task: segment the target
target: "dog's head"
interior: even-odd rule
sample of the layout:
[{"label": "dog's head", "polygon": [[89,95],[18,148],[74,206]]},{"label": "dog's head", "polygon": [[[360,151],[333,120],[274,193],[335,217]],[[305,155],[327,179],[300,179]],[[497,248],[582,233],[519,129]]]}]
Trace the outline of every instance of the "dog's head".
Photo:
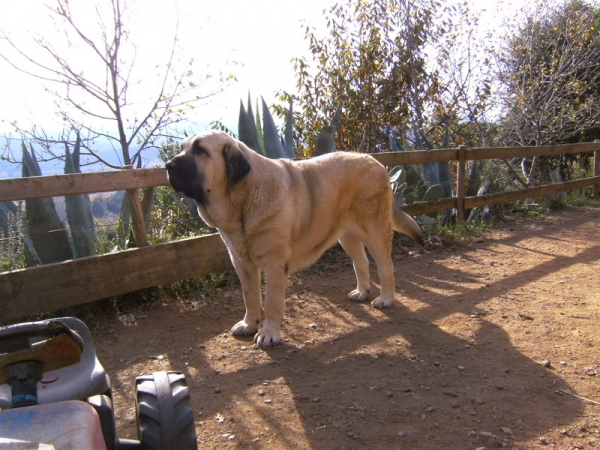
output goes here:
[{"label": "dog's head", "polygon": [[219,192],[228,192],[248,175],[251,169],[250,163],[240,148],[238,141],[225,133],[215,131],[190,136],[181,144],[181,152],[166,164],[169,182],[175,191],[180,192],[193,199],[201,205],[208,206],[211,192],[215,190]]}]

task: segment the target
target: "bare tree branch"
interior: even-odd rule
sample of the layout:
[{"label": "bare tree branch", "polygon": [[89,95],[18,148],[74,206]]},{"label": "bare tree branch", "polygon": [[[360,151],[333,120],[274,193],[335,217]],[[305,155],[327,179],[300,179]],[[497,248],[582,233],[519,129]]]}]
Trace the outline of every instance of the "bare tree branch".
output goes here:
[{"label": "bare tree branch", "polygon": [[[178,44],[179,19],[175,25],[172,44],[163,64],[157,67],[157,84],[142,95],[134,93],[136,89],[147,88],[147,73],[135,75],[138,48],[130,39],[127,23],[129,4],[126,0],[96,0],[92,8],[95,24],[89,27],[89,16],[78,15],[77,10],[68,0],[48,0],[47,7],[51,17],[63,31],[57,40],[48,36],[33,38],[34,48],[25,50],[25,45],[12,40],[4,30],[0,30],[0,56],[15,69],[44,83],[45,89],[54,95],[62,118],[71,128],[95,134],[96,139],[106,139],[118,148],[124,165],[129,165],[138,160],[145,149],[158,146],[160,140],[169,134],[168,129],[188,120],[186,112],[191,110],[194,104],[204,101],[223,89],[223,87],[206,90],[203,82],[209,80],[210,76],[200,77],[191,65],[185,68],[179,65],[180,51]],[[94,61],[92,66],[80,68],[81,52],[77,56],[69,50],[76,47]],[[89,147],[90,140],[87,144],[87,155],[109,166],[114,167]],[[39,142],[44,137],[35,132],[27,132],[17,127],[18,132]],[[63,142],[59,139],[47,137],[48,146]],[[144,101],[130,104],[129,100],[144,97]],[[56,152],[48,152],[51,158],[61,156]],[[12,52],[2,52],[2,45],[7,46]],[[154,98],[149,103],[146,98]],[[229,79],[224,84],[234,81]]]}]

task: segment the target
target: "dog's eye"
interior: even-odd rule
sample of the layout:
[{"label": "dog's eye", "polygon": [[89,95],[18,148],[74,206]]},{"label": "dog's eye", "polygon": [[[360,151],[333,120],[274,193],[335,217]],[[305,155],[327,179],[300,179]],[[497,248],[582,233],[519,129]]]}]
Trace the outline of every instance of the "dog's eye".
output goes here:
[{"label": "dog's eye", "polygon": [[198,156],[205,155],[210,157],[210,156],[207,150],[198,142],[194,142],[192,149],[194,155]]}]

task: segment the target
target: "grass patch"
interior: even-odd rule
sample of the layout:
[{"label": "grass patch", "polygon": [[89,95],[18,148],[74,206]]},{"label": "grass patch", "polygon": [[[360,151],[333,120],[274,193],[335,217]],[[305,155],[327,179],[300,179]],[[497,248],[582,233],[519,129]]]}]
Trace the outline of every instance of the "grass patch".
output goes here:
[{"label": "grass patch", "polygon": [[234,270],[230,269],[200,277],[179,281],[163,287],[163,291],[165,294],[173,297],[178,301],[185,304],[211,303],[213,298],[215,298],[222,289],[234,289],[240,287],[239,278]]},{"label": "grass patch", "polygon": [[439,219],[434,225],[424,225],[421,227],[426,241],[437,241],[449,246],[457,245],[461,245],[470,240],[474,237],[479,236],[487,229],[493,226],[493,222],[486,222],[478,220],[474,221],[465,221],[460,223],[455,221],[451,221],[441,222]]}]

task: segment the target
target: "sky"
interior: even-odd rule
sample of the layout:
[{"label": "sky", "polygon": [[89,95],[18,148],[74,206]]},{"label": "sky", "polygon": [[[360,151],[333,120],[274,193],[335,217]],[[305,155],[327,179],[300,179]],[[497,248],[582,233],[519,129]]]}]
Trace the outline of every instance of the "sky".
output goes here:
[{"label": "sky", "polygon": [[[136,12],[128,18],[133,40],[137,43],[136,67],[145,72],[138,76],[142,84],[153,77],[149,75],[157,61],[165,61],[172,43],[173,31],[178,21],[179,39],[178,51],[182,59],[193,57],[196,67],[214,75],[234,73],[237,81],[220,94],[211,98],[210,103],[193,111],[200,131],[212,120],[219,120],[236,130],[240,98],[245,102],[250,91],[255,108],[257,97],[263,96],[268,104],[273,104],[277,90],[295,91],[295,80],[291,58],[309,55],[308,43],[304,38],[304,24],[324,30],[323,10],[334,4],[336,0],[216,0],[129,0]],[[0,85],[0,136],[13,130],[10,123],[16,120],[22,128],[36,126],[51,129],[60,127],[60,121],[55,114],[54,97],[44,90],[44,86],[51,87],[16,70],[0,58],[0,71],[2,78]],[[51,20],[45,4],[51,0],[27,0],[15,1],[1,0],[0,5],[0,27],[13,41],[32,49],[32,38],[36,36],[53,37],[63,32]],[[523,0],[469,0],[474,8],[481,9],[481,26],[495,26],[503,15],[510,15]],[[92,0],[71,2],[74,13],[93,19]],[[94,74],[94,65],[84,58],[85,52],[81,52],[80,70]],[[0,39],[0,53],[10,55],[7,46]],[[60,49],[77,55],[77,48]],[[0,177],[13,176],[0,168]],[[92,28],[96,25],[91,21],[88,26]]]},{"label": "sky", "polygon": [[[250,92],[255,107],[257,97],[263,96],[268,104],[273,104],[276,90],[294,90],[295,80],[290,58],[308,53],[301,25],[302,21],[319,22],[324,8],[331,4],[331,0],[305,0],[301,2],[277,0],[219,0],[178,0],[166,2],[162,0],[129,0],[135,10],[128,23],[133,33],[132,40],[138,44],[136,67],[152,69],[156,61],[166,61],[173,41],[174,30],[178,21],[179,54],[184,61],[194,57],[196,69],[217,76],[233,73],[237,80],[221,93],[211,98],[209,104],[194,109],[195,121],[199,122],[194,131],[206,129],[211,121],[220,120],[232,129],[236,130],[240,98],[246,103]],[[51,83],[43,83],[14,69],[5,61],[0,59],[0,71],[2,78],[0,85],[0,145],[5,144],[1,136],[14,130],[10,122],[17,121],[20,127],[28,129],[34,126],[50,130],[61,129],[62,125],[55,113],[54,97],[45,91],[45,87],[53,88]],[[0,28],[13,40],[29,49],[34,48],[32,38],[36,36],[60,36],[60,32],[49,19],[49,13],[44,5],[49,0],[24,0],[17,2],[2,0],[0,4]],[[11,169],[0,161],[0,178],[20,176],[20,167]],[[95,11],[75,9],[93,2],[72,2],[74,14],[87,14],[91,19]],[[83,61],[81,70],[93,73],[94,67],[91,63]],[[10,49],[0,41],[0,52],[8,53]],[[63,168],[57,167],[51,171],[59,173]],[[78,52],[71,48],[71,54]],[[81,51],[82,58],[87,52]],[[145,79],[144,74],[137,78]]]},{"label": "sky", "polygon": [[[185,1],[143,0],[143,11],[136,10],[133,26],[136,42],[141,43],[136,64],[142,59],[158,59],[157,54],[165,56],[172,43],[172,31],[177,17],[179,21],[179,39],[182,55],[193,57],[198,65],[216,75],[221,69],[225,74],[233,73],[238,81],[212,101],[211,107],[201,109],[209,121],[217,119],[236,124],[240,97],[246,101],[249,90],[254,97],[263,95],[268,104],[273,102],[276,90],[294,90],[295,82],[290,58],[308,53],[303,29],[299,25],[305,20],[312,23],[321,21],[323,9],[334,2],[327,0],[305,0],[301,2],[277,0],[219,0],[189,0]],[[23,124],[32,119],[52,116],[53,98],[45,92],[40,82],[15,70],[4,61],[0,61],[0,69],[3,81],[0,85],[0,96],[3,106],[0,116],[0,133],[10,130],[9,122],[16,120]],[[55,32],[44,7],[45,0],[25,0],[18,2],[2,1],[0,5],[0,27],[18,42],[31,42],[31,37],[39,33],[47,36]]]}]

